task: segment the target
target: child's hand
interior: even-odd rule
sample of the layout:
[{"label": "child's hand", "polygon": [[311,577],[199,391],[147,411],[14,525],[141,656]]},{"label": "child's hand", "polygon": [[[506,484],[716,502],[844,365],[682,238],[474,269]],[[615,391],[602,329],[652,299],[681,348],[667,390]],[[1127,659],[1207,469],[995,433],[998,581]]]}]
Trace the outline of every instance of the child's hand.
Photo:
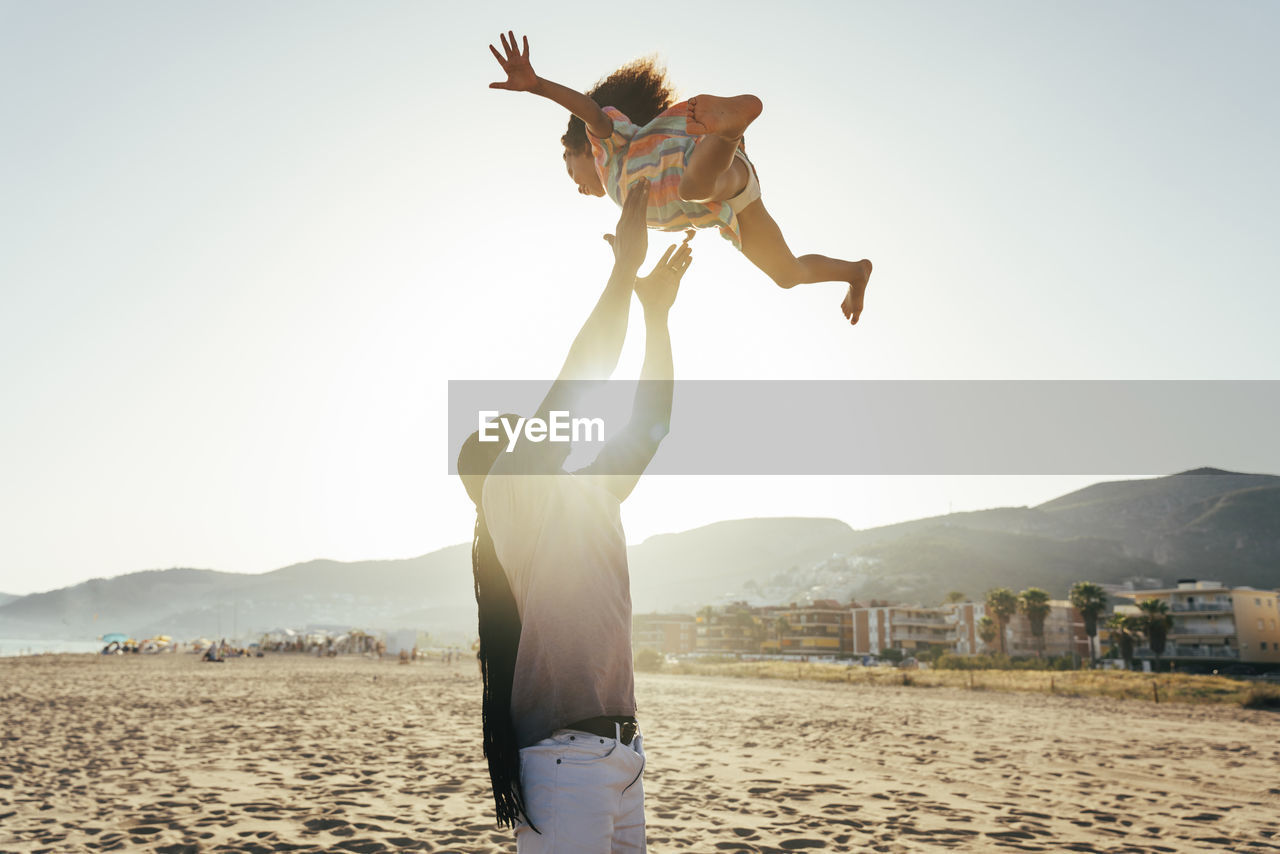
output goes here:
[{"label": "child's hand", "polygon": [[691,250],[687,241],[677,246],[669,247],[653,270],[647,275],[636,280],[634,290],[645,311],[666,311],[670,309],[677,295],[680,282],[691,262]]},{"label": "child's hand", "polygon": [[533,91],[539,79],[532,68],[529,58],[529,46],[527,36],[523,36],[523,53],[516,48],[516,41],[513,31],[509,31],[508,35],[500,35],[500,39],[506,55],[505,59],[491,43],[489,48],[507,75],[507,81],[490,83],[489,88],[517,91]]},{"label": "child's hand", "polygon": [[634,183],[628,191],[616,229],[617,235],[607,234],[603,238],[612,246],[615,256],[615,267],[635,275],[644,261],[648,248],[646,215],[649,192],[649,181],[642,178]]}]

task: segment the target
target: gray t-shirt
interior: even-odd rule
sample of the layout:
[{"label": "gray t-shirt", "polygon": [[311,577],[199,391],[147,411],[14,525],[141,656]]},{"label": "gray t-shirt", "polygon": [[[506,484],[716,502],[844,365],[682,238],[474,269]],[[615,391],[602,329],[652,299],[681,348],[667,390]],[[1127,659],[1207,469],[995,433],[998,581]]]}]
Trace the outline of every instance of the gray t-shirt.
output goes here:
[{"label": "gray t-shirt", "polygon": [[520,747],[528,747],[568,724],[600,715],[632,715],[636,713],[631,648],[631,607],[625,538],[620,518],[620,502],[596,477],[579,474],[526,474],[518,454],[503,454],[486,479],[482,500],[487,525],[515,598],[522,622],[511,709]]}]

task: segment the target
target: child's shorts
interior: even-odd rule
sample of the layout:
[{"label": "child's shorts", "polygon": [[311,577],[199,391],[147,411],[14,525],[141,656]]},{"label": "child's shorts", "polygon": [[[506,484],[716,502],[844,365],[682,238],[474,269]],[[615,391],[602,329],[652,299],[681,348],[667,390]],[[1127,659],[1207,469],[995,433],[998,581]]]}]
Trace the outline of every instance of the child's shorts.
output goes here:
[{"label": "child's shorts", "polygon": [[747,167],[749,177],[746,186],[739,194],[727,200],[726,204],[736,213],[740,214],[742,210],[752,203],[761,198],[761,190],[755,168],[747,158],[742,149],[738,148],[735,152],[735,157],[739,158]]}]

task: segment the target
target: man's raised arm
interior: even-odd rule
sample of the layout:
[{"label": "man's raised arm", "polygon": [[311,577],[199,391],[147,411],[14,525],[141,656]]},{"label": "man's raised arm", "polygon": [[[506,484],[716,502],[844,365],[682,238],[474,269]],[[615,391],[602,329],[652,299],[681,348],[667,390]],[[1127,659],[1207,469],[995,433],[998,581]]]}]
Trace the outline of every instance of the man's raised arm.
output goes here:
[{"label": "man's raised arm", "polygon": [[595,461],[577,474],[599,477],[602,485],[622,501],[630,494],[669,430],[672,402],[674,373],[668,317],[678,291],[679,284],[691,261],[691,251],[687,243],[669,249],[652,272],[635,283],[635,292],[643,307],[646,330],[646,349],[641,375],[634,398],[631,418],[620,433],[608,440]]},{"label": "man's raised arm", "polygon": [[[616,367],[626,335],[631,298],[636,282],[636,275],[647,251],[647,230],[645,212],[649,191],[648,182],[642,179],[630,187],[615,234],[606,236],[616,256],[613,270],[594,308],[575,338],[559,374],[533,417],[547,424],[552,420],[551,412],[572,412],[586,387],[608,379]],[[490,472],[494,474],[553,474],[560,472],[570,450],[569,442],[523,441],[512,444],[508,452],[501,453]]]},{"label": "man's raised arm", "polygon": [[570,410],[580,393],[582,383],[607,380],[617,365],[627,330],[631,297],[636,284],[636,277],[648,249],[646,209],[649,192],[648,180],[641,179],[630,187],[615,234],[605,236],[614,249],[615,261],[610,277],[596,305],[573,342],[559,375],[539,408],[537,416],[545,419],[551,410]]}]

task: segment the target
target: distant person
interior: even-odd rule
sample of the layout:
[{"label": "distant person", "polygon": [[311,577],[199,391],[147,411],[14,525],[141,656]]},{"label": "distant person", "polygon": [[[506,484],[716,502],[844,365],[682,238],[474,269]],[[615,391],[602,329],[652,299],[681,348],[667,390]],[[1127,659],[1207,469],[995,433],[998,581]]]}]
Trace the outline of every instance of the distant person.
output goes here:
[{"label": "distant person", "polygon": [[665,436],[671,413],[673,368],[667,316],[692,255],[687,244],[669,248],[649,276],[636,277],[648,250],[644,214],[649,188],[642,178],[630,191],[611,243],[615,257],[613,271],[595,307],[575,339],[559,376],[538,409],[537,417],[573,409],[584,380],[606,380],[615,369],[626,332],[633,291],[644,309],[646,350],[630,423],[608,438],[594,464],[569,474],[562,467],[569,450],[565,443],[521,442],[508,454],[501,443],[480,442],[478,432],[465,441],[457,463],[464,485],[477,510],[472,558],[479,617],[479,660],[483,681],[483,741],[500,825],[515,827],[518,852],[637,852],[645,850],[642,774],[645,760],[637,721],[630,640],[631,608],[626,546],[619,510]]},{"label": "distant person", "polygon": [[[573,115],[562,138],[564,164],[581,195],[608,196],[621,206],[632,181],[643,176],[654,182],[645,215],[649,227],[669,231],[715,227],[778,286],[789,289],[800,283],[848,282],[841,310],[851,324],[858,323],[872,266],[870,260],[849,261],[817,254],[794,255],[776,222],[764,207],[755,167],[746,156],[743,134],[763,108],[755,95],[721,97],[703,94],[675,104],[665,73],[651,61],[639,60],[622,67],[585,94],[537,76],[531,65],[527,36],[519,48],[513,31],[499,37],[504,50],[488,45],[508,79],[490,84],[492,88],[534,93],[561,105]],[[802,157],[817,150],[811,136],[797,139]]]}]

